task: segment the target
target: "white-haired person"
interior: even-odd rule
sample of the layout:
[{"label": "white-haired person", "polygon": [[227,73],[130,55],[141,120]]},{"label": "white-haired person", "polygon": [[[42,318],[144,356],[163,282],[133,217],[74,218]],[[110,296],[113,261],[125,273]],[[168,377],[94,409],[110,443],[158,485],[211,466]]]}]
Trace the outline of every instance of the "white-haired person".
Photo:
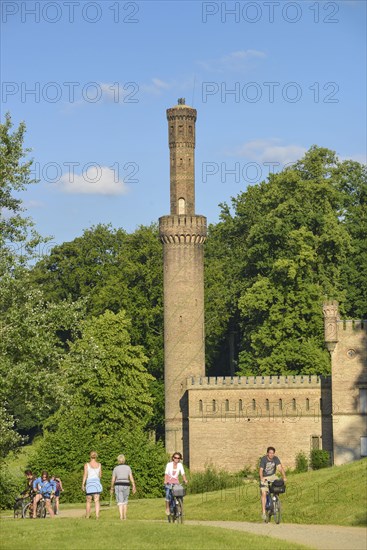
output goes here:
[{"label": "white-haired person", "polygon": [[117,458],[118,465],[114,469],[112,475],[110,492],[116,491],[115,492],[116,501],[119,509],[120,520],[127,520],[127,508],[130,491],[130,486],[134,495],[136,491],[136,487],[134,478],[130,466],[125,464],[126,460],[124,455],[120,454]]}]

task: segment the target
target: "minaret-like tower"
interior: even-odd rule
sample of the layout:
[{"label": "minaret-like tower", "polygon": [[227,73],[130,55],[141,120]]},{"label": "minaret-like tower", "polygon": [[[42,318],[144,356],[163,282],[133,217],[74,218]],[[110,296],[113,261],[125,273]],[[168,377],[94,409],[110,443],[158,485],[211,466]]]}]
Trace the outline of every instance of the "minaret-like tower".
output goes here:
[{"label": "minaret-like tower", "polygon": [[179,99],[176,106],[167,110],[170,157],[170,215],[159,218],[159,228],[164,254],[164,350],[165,372],[165,419],[166,449],[169,454],[178,451],[183,452],[185,464],[189,464],[188,408],[185,381],[189,376],[205,376],[204,286],[203,246],[206,238],[206,217],[195,214],[195,183],[194,162],[196,110],[185,105],[185,99]]}]

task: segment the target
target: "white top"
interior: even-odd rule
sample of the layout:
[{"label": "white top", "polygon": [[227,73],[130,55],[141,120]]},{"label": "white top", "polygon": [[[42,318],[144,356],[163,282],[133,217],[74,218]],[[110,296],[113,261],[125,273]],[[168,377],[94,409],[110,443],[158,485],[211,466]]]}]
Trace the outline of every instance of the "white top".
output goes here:
[{"label": "white top", "polygon": [[180,462],[176,465],[173,461],[168,463],[167,462],[165,473],[168,477],[168,483],[175,484],[179,483],[179,474],[184,475],[185,475],[184,469],[182,464]]},{"label": "white top", "polygon": [[88,463],[87,465],[87,471],[88,475],[87,478],[88,480],[93,479],[99,479],[100,477],[100,470],[101,466],[100,465],[96,468],[91,467]]}]

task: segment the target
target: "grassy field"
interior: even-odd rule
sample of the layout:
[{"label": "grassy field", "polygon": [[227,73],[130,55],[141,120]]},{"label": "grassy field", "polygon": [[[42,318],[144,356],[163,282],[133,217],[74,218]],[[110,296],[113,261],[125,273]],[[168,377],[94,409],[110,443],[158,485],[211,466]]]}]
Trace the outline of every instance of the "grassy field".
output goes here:
[{"label": "grassy field", "polygon": [[[287,491],[281,498],[283,513],[283,521],[287,523],[330,524],[353,526],[360,526],[367,525],[367,496],[365,488],[367,484],[367,458],[351,464],[298,474],[292,474],[288,475]],[[257,481],[243,483],[240,487],[194,495],[186,495],[185,500],[185,517],[189,520],[222,520],[259,522],[260,518],[259,489]],[[148,519],[157,520],[161,519],[164,505],[163,499],[145,499],[137,501],[131,500],[129,506],[129,518],[137,520],[142,519]],[[114,506],[103,513],[112,518],[117,512]]]},{"label": "grassy field", "polygon": [[19,550],[26,549],[33,545],[40,550],[52,548],[59,550],[90,550],[137,549],[142,550],[155,549],[160,550],[176,548],[184,550],[208,550],[237,549],[262,550],[267,547],[276,550],[300,550],[307,547],[266,537],[211,527],[180,525],[169,525],[168,523],[146,522],[130,520],[123,522],[108,519],[102,514],[99,521],[91,520],[58,518],[53,521],[49,519],[32,521],[9,521],[3,520],[1,526],[1,550]]},{"label": "grassy field", "polygon": [[[74,515],[83,515],[84,505],[61,504],[61,516],[54,521],[47,519],[45,524],[39,521],[12,520],[10,511],[1,513],[1,550],[21,550],[29,547],[29,542],[37,540],[37,548],[74,549],[110,549],[119,548],[160,549],[171,548],[173,544],[180,549],[234,549],[239,548],[262,549],[269,546],[274,549],[302,548],[294,544],[288,545],[283,541],[242,533],[211,527],[184,525],[168,525],[164,520],[164,503],[163,499],[130,500],[127,523],[118,521],[118,511],[116,505],[102,506],[100,521],[64,517],[72,510],[76,510]],[[351,526],[366,526],[367,497],[365,488],[367,481],[367,458],[350,464],[301,474],[288,475],[287,491],[281,498],[283,510],[283,523],[328,524]],[[219,491],[185,496],[185,520],[222,520],[260,522],[259,490],[257,482],[245,481],[240,487]]]}]

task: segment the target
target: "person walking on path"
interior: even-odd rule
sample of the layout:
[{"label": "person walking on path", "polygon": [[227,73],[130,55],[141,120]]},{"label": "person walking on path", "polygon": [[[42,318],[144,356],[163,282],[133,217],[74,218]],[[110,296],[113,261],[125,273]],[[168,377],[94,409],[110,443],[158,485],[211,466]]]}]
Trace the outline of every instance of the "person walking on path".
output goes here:
[{"label": "person walking on path", "polygon": [[110,492],[116,491],[115,492],[116,501],[119,509],[120,520],[127,520],[127,508],[130,491],[130,484],[131,482],[132,492],[135,495],[136,489],[134,478],[130,466],[124,463],[126,460],[124,455],[120,454],[117,458],[118,465],[114,469],[112,475]]},{"label": "person walking on path", "polygon": [[84,472],[82,484],[82,491],[86,493],[86,518],[90,518],[92,496],[94,500],[95,506],[96,519],[99,518],[100,507],[99,496],[103,489],[102,485],[100,480],[102,476],[102,469],[101,465],[97,460],[97,453],[93,450],[90,454],[90,461],[84,465]]}]

